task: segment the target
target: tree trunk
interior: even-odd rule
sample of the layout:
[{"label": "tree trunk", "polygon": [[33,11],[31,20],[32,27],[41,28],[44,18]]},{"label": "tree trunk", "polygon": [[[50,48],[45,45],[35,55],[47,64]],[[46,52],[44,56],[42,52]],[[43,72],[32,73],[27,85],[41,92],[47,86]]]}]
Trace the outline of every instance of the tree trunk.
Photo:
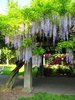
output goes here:
[{"label": "tree trunk", "polygon": [[24,72],[24,91],[27,92],[31,92],[32,90],[32,59],[30,59],[30,62],[26,64]]},{"label": "tree trunk", "polygon": [[6,61],[6,64],[9,65],[9,59],[7,57]]},{"label": "tree trunk", "polygon": [[20,68],[23,66],[24,62],[22,61],[17,61],[16,63],[16,67],[11,73],[5,85],[5,89],[6,88],[12,89],[15,82],[17,76]]},{"label": "tree trunk", "polygon": [[[45,59],[43,59],[43,56],[42,57],[42,62],[39,69],[40,71],[40,76],[43,77],[44,75],[44,69],[43,64],[43,60],[45,61]],[[46,63],[44,61],[44,64]]]}]

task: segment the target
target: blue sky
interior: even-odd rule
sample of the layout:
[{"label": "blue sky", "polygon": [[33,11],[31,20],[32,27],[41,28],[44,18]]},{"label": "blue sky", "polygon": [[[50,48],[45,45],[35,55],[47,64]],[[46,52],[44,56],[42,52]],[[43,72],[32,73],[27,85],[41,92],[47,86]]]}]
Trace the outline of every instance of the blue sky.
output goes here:
[{"label": "blue sky", "polygon": [[[0,13],[5,14],[5,13],[7,10],[7,1],[9,0],[0,0]],[[24,5],[28,6],[30,4],[31,0],[18,0],[18,3],[20,7],[23,7]],[[14,0],[14,1],[15,1],[16,0]]]}]

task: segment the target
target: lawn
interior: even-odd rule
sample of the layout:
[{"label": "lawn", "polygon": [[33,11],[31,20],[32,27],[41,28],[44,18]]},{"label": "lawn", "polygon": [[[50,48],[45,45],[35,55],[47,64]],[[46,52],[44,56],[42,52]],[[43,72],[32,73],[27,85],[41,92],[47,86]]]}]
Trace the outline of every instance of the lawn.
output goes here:
[{"label": "lawn", "polygon": [[75,95],[57,95],[46,93],[36,93],[36,95],[35,93],[33,97],[23,98],[25,97],[22,98],[17,99],[19,100],[75,100]]},{"label": "lawn", "polygon": [[[52,73],[53,75],[58,75],[58,74],[61,74],[65,72],[66,73],[70,74],[70,76],[75,76],[75,69],[71,70],[67,67],[68,69],[66,70],[66,67],[64,67],[62,66],[61,69],[58,69],[57,65],[55,65],[49,68],[46,68],[44,69],[45,72],[44,72],[44,74],[49,74],[51,76]],[[4,70],[2,72],[0,72],[1,75],[9,75],[11,72],[17,66],[12,64],[12,65],[0,65],[0,68],[1,66],[4,66]],[[38,71],[38,68],[37,67],[35,67],[32,69],[32,74],[34,76],[37,74]],[[24,72],[24,66],[22,66],[22,68],[19,70],[19,75],[23,75]],[[47,70],[49,70],[47,71]],[[66,72],[65,71],[66,71]],[[46,72],[47,72],[47,73]]]},{"label": "lawn", "polygon": [[[13,65],[0,65],[0,66],[4,66],[4,69],[2,73],[0,73],[2,75],[9,75],[11,72],[16,66],[16,65],[11,64]],[[24,66],[19,70],[19,74],[23,74],[24,70]]]},{"label": "lawn", "polygon": [[[1,73],[0,71],[0,75],[9,75],[16,66],[17,65],[12,65],[14,64],[10,65],[0,65],[0,67],[3,66],[4,66],[4,69]],[[32,75],[35,76],[38,70],[38,68],[36,67],[32,69]],[[24,66],[22,66],[22,67],[19,71],[19,75],[23,75],[24,71]]]}]

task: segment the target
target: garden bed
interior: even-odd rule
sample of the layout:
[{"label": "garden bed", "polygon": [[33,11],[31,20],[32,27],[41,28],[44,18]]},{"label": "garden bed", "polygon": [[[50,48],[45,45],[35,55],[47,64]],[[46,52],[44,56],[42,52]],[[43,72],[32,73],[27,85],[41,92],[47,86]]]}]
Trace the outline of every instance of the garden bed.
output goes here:
[{"label": "garden bed", "polygon": [[71,77],[75,77],[75,68],[73,68],[69,66],[64,65],[60,65],[56,64],[58,65],[52,65],[49,67],[44,67],[44,76],[63,76],[61,77],[65,76],[68,77],[66,76]]}]

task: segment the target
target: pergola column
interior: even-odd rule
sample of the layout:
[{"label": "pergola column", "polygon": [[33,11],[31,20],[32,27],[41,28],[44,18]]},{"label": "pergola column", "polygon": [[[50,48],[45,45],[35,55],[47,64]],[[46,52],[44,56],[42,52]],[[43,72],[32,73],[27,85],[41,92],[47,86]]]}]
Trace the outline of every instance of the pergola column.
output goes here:
[{"label": "pergola column", "polygon": [[24,88],[25,92],[31,92],[32,90],[32,59],[30,59],[29,63],[24,66]]}]

